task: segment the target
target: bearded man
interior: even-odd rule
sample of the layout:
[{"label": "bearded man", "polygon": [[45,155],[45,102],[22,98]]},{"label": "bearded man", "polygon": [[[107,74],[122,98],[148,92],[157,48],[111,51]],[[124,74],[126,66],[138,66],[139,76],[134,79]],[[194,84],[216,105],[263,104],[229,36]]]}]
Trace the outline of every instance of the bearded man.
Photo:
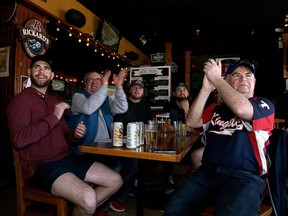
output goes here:
[{"label": "bearded man", "polygon": [[[149,105],[147,101],[143,99],[145,94],[144,83],[140,80],[133,80],[130,84],[128,88],[128,111],[123,114],[119,114],[114,116],[113,121],[118,121],[123,122],[124,128],[125,129],[128,123],[131,122],[135,122],[140,121],[145,123],[147,125],[148,121],[153,119],[153,114]],[[124,133],[125,135],[125,130]]]},{"label": "bearded man", "polygon": [[173,120],[174,121],[181,121],[185,124],[188,113],[190,104],[189,101],[189,94],[188,87],[187,85],[183,83],[179,83],[175,89],[173,93],[173,97],[170,102],[164,105],[163,111],[166,112],[170,113],[170,117],[171,123],[168,127],[168,131],[173,132],[174,132]]}]

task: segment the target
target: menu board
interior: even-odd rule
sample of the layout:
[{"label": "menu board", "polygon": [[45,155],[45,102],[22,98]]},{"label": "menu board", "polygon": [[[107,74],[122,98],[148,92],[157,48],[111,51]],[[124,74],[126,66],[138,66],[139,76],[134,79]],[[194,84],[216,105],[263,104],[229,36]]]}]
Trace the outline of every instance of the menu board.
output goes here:
[{"label": "menu board", "polygon": [[133,68],[133,66],[130,70],[130,83],[134,80],[142,80],[145,86],[145,99],[149,102],[151,107],[154,108],[162,108],[164,104],[170,100],[171,82],[171,67],[169,66],[154,66],[152,67],[141,67]]}]

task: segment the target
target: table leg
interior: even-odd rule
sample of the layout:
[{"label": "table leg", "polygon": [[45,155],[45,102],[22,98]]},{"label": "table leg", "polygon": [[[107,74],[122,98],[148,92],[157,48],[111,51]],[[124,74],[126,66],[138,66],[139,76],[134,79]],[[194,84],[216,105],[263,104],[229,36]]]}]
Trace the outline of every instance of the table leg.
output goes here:
[{"label": "table leg", "polygon": [[138,161],[138,182],[136,194],[136,215],[139,216],[143,216],[144,212],[144,202],[143,198],[144,186],[144,180],[143,165],[143,161],[144,160],[140,159]]}]

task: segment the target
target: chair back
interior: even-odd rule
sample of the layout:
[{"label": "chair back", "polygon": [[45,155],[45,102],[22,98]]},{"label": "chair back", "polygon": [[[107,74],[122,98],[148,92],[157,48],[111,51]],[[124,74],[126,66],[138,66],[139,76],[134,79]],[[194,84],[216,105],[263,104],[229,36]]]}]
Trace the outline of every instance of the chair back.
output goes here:
[{"label": "chair back", "polygon": [[22,199],[23,195],[22,187],[24,186],[24,182],[22,173],[22,169],[20,163],[19,154],[17,150],[13,147],[12,150],[13,148],[14,167],[15,171],[16,184],[17,202],[17,207],[18,205],[17,211],[17,215],[22,215],[22,212],[24,212],[26,207],[25,204],[24,200]]},{"label": "chair back", "polygon": [[28,214],[26,208],[33,203],[36,202],[44,203],[56,206],[57,210],[57,215],[60,216],[67,216],[67,201],[61,197],[55,196],[49,193],[36,188],[30,186],[26,184],[25,183],[23,178],[21,165],[20,163],[19,152],[13,147],[14,166],[15,168],[16,187],[17,201],[17,216],[23,216]]}]

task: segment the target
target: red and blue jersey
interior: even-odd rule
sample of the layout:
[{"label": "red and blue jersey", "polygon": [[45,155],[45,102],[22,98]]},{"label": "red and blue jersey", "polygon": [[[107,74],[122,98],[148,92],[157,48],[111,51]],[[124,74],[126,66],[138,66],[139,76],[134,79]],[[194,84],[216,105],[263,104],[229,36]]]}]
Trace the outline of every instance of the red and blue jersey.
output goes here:
[{"label": "red and blue jersey", "polygon": [[217,103],[212,104],[204,110],[202,117],[206,145],[202,160],[202,164],[215,165],[221,165],[254,173],[259,175],[263,175],[267,172],[266,155],[266,148],[269,143],[269,137],[273,128],[275,108],[272,102],[265,98],[261,97],[254,97],[249,99],[249,100],[253,107],[254,111],[253,118],[251,122],[244,121],[235,115],[225,104]]}]

